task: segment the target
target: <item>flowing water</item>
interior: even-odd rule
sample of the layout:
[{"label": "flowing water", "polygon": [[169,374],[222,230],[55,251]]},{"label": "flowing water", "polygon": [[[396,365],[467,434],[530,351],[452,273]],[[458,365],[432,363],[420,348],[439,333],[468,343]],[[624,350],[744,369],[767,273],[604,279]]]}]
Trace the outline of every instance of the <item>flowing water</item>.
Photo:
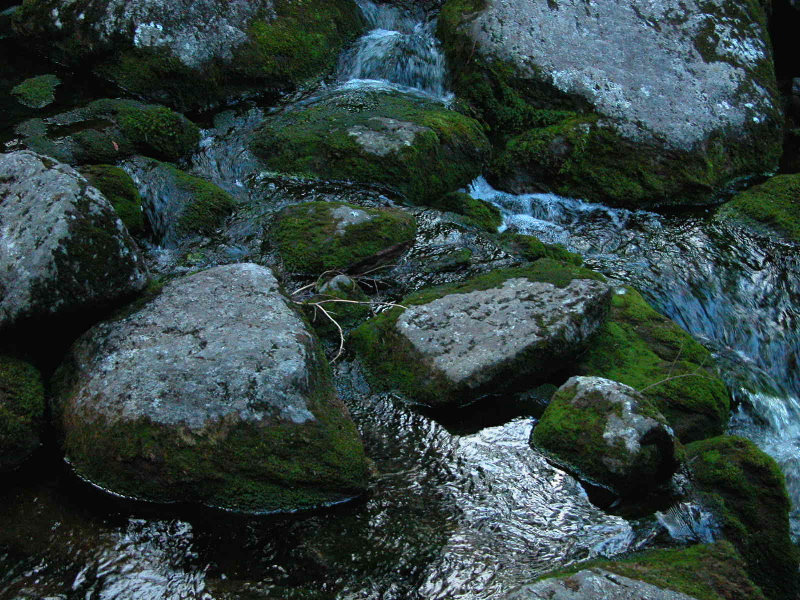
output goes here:
[{"label": "flowing water", "polygon": [[[0,535],[0,598],[123,599],[394,599],[495,598],[545,572],[586,557],[611,555],[649,545],[656,539],[713,539],[713,523],[693,505],[677,506],[656,518],[633,522],[597,510],[575,479],[551,466],[527,445],[534,418],[525,416],[466,435],[455,434],[389,395],[371,393],[356,363],[337,366],[339,393],[348,403],[379,475],[366,499],[322,512],[256,518],[180,507],[153,507],[113,500],[77,482],[60,463],[47,458],[0,491],[4,523]],[[636,285],[664,312],[715,349],[740,406],[731,429],[752,438],[780,461],[787,474],[795,506],[800,505],[800,466],[795,458],[800,437],[800,412],[798,375],[800,271],[796,249],[702,217],[666,217],[652,213],[617,210],[550,195],[516,196],[498,193],[480,178],[470,188],[471,195],[494,202],[503,212],[506,224],[585,254],[588,264],[618,281]],[[373,29],[342,57],[337,85],[325,93],[345,91],[350,87],[385,86],[446,101],[445,64],[433,33],[435,21],[362,0],[358,1]],[[218,115],[192,162],[192,170],[220,184],[243,202],[276,195],[276,181],[260,174],[246,141],[265,113],[255,107],[242,114],[230,110]],[[329,193],[321,189],[302,192],[309,197]],[[372,192],[354,189],[347,193],[375,196]]]}]

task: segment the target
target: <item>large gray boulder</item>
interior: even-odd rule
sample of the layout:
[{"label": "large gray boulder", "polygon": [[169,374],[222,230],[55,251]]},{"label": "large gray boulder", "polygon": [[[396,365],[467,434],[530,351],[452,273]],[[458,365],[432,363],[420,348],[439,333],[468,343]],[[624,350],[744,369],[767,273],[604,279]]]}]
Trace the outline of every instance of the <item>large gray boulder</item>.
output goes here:
[{"label": "large gray boulder", "polygon": [[645,493],[670,479],[677,466],[675,438],[665,419],[650,401],[632,387],[600,377],[572,377],[557,390],[531,436],[532,445],[583,479],[621,494]]},{"label": "large gray boulder", "polygon": [[620,575],[598,568],[583,570],[568,576],[544,580],[524,587],[506,596],[506,600],[671,600],[695,600],[695,598],[680,592],[660,588],[654,585]]},{"label": "large gray boulder", "polygon": [[734,178],[775,169],[780,153],[782,112],[775,82],[766,17],[761,3],[720,0],[616,0],[588,4],[582,0],[519,1],[497,0],[448,1],[443,9],[440,31],[456,66],[456,86],[503,135],[493,175],[506,188],[518,190],[553,189],[561,193],[622,204],[700,202]]},{"label": "large gray boulder", "polygon": [[528,378],[545,378],[553,368],[558,368],[581,352],[592,335],[603,323],[611,297],[611,288],[604,282],[588,278],[597,275],[583,269],[543,259],[531,267],[495,272],[460,284],[425,290],[400,302],[404,308],[384,313],[353,332],[355,345],[375,375],[391,387],[397,387],[413,400],[433,405],[465,404],[484,394],[498,392]]},{"label": "large gray boulder", "polygon": [[143,289],[148,279],[147,271],[137,247],[108,201],[72,168],[28,151],[0,155],[0,329],[27,319],[43,317],[109,305]]},{"label": "large gray boulder", "polygon": [[158,297],[130,316],[98,325],[78,340],[60,373],[58,411],[63,429],[66,455],[78,475],[103,488],[119,494],[155,501],[185,501],[251,512],[294,510],[346,500],[365,490],[367,466],[360,439],[348,413],[336,396],[326,363],[312,334],[281,292],[270,270],[253,264],[236,264],[211,269],[168,283]]}]

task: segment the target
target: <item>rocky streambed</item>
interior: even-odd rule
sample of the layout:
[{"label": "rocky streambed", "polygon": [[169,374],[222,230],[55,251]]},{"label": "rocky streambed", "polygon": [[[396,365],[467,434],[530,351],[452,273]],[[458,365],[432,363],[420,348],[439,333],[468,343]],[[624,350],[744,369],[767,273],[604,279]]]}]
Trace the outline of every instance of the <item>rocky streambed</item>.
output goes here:
[{"label": "rocky streambed", "polygon": [[238,4],[35,0],[1,14],[0,43],[13,52],[1,75],[8,104],[0,166],[0,465],[3,470],[0,596],[11,598],[543,598],[788,599],[797,597],[798,464],[798,201],[792,155],[797,115],[785,79],[793,67],[771,51],[784,43],[774,15],[792,15],[789,3],[572,2],[279,0]]}]

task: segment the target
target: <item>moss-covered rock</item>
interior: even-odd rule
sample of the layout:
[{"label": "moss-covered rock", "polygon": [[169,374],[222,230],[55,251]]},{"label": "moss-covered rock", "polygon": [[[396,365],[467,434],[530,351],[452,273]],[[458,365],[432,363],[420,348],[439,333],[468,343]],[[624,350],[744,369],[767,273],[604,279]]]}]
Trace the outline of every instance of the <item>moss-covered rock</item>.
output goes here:
[{"label": "moss-covered rock", "polygon": [[716,373],[714,362],[709,352],[676,324],[656,311],[633,289],[626,287],[624,293],[616,294],[612,300],[609,318],[585,355],[581,357],[578,372],[614,380],[632,386],[653,401],[683,443],[718,435],[723,432],[729,417],[730,397],[726,387]]},{"label": "moss-covered rock", "polygon": [[792,241],[800,242],[800,174],[774,176],[766,182],[738,194],[718,210],[716,217],[742,221],[758,229],[768,229]]},{"label": "moss-covered rock", "polygon": [[95,165],[79,169],[80,173],[95,187],[102,193],[111,204],[130,233],[135,237],[142,237],[145,233],[145,222],[142,209],[142,201],[137,188],[131,177],[121,168],[109,165]]},{"label": "moss-covered rock", "polygon": [[502,216],[498,208],[485,201],[473,198],[468,194],[461,192],[451,192],[428,204],[434,208],[455,213],[464,216],[467,222],[489,232],[496,232],[502,223]]},{"label": "moss-covered rock", "polygon": [[290,110],[270,118],[254,135],[251,147],[270,169],[281,172],[383,185],[401,194],[409,201],[416,204],[427,204],[466,184],[479,174],[488,153],[488,142],[479,124],[474,120],[429,101],[397,93],[363,91],[337,94],[309,106]]},{"label": "moss-covered rock", "polygon": [[199,128],[182,115],[165,107],[127,100],[102,99],[93,102],[82,108],[63,113],[47,119],[33,119],[18,126],[16,131],[26,147],[70,164],[92,163],[96,164],[113,163],[137,153],[161,159],[176,160],[190,152],[196,147],[200,139]]},{"label": "moss-covered rock", "polygon": [[533,262],[542,258],[550,258],[555,260],[573,264],[580,267],[583,263],[582,255],[571,252],[559,244],[551,244],[545,243],[536,237],[531,235],[518,234],[515,231],[507,230],[500,235],[500,242],[506,249],[528,261]]},{"label": "moss-covered rock", "polygon": [[340,341],[340,332],[346,332],[361,324],[370,316],[371,310],[369,298],[360,287],[357,282],[345,275],[339,274],[317,287],[317,292],[311,297],[303,302],[303,309],[309,321],[320,336]]},{"label": "moss-covered rock", "polygon": [[289,207],[280,212],[270,235],[286,268],[294,272],[309,275],[319,275],[326,271],[349,267],[390,247],[409,242],[413,239],[416,228],[413,216],[401,210],[364,208],[348,204],[324,202],[312,202]]},{"label": "moss-covered rock", "polygon": [[45,411],[44,388],[39,371],[29,363],[7,356],[0,356],[0,471],[14,468],[20,465],[40,444],[40,430]]},{"label": "moss-covered rock", "polygon": [[558,463],[592,484],[603,487],[623,496],[633,494],[642,495],[667,482],[677,467],[676,442],[663,417],[652,403],[629,386],[597,377],[572,377],[557,391],[532,433],[531,443]]},{"label": "moss-covered rock", "polygon": [[55,99],[55,92],[56,88],[61,82],[57,76],[52,74],[46,74],[27,79],[13,88],[11,92],[21,103],[30,108],[42,108],[52,103]]},{"label": "moss-covered rock", "polygon": [[537,380],[544,380],[577,353],[604,317],[607,298],[600,274],[573,265],[544,259],[525,267],[494,271],[463,282],[424,289],[402,300],[400,304],[409,310],[397,307],[377,315],[351,333],[350,344],[364,361],[376,385],[385,389],[399,389],[409,400],[434,406],[466,404],[477,397]]},{"label": "moss-covered rock", "polygon": [[798,587],[798,567],[797,550],[792,544],[789,533],[789,515],[790,504],[786,490],[784,477],[776,462],[747,439],[732,436],[722,436],[686,445],[687,460],[703,501],[712,509],[721,523],[724,535],[740,552],[746,564],[747,571],[754,582],[761,587],[766,597],[772,600],[789,600],[795,598]]}]

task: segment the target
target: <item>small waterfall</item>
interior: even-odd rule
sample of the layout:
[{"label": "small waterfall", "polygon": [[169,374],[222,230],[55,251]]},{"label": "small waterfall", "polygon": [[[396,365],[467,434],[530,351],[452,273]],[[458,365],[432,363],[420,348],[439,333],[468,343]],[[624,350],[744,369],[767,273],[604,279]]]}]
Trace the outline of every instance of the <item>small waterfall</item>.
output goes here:
[{"label": "small waterfall", "polygon": [[800,335],[800,255],[796,247],[760,237],[733,224],[704,218],[664,217],[651,212],[621,210],[547,194],[512,195],[496,191],[481,177],[472,184],[469,194],[496,204],[504,214],[504,227],[512,227],[551,243],[558,243],[584,255],[587,265],[618,281],[636,286],[657,308],[715,351],[726,381],[740,405],[730,424],[730,432],[748,437],[778,461],[784,471],[794,507],[792,526],[796,539],[800,539]]},{"label": "small waterfall", "polygon": [[391,5],[379,5],[367,0],[358,0],[358,4],[372,29],[358,40],[352,49],[340,58],[338,81],[342,87],[366,87],[378,85],[386,85],[404,92],[420,92],[441,101],[447,101],[452,95],[447,92],[444,84],[446,72],[445,59],[435,34],[436,19],[422,19]]}]

